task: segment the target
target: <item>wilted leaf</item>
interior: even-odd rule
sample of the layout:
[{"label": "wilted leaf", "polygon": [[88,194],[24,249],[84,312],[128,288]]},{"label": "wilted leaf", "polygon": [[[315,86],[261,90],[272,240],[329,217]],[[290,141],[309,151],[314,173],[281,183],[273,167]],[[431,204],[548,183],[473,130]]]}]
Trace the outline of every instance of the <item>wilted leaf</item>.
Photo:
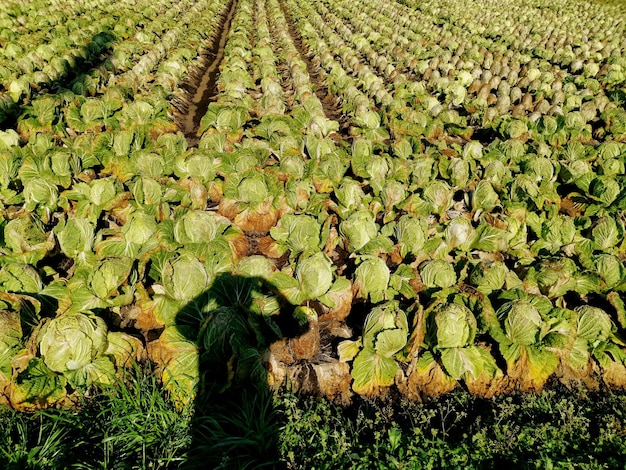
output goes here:
[{"label": "wilted leaf", "polygon": [[376,353],[375,351],[365,348],[355,357],[351,373],[354,379],[353,386],[353,390],[357,393],[363,395],[374,395],[378,393],[381,388],[390,386],[394,383],[394,378],[398,369],[398,365],[394,359],[388,358]]}]

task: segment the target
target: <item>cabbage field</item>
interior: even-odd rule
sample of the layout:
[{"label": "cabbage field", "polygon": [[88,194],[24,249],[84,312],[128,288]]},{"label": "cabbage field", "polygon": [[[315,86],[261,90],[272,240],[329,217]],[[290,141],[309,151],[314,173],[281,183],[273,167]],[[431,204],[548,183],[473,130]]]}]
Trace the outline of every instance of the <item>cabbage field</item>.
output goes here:
[{"label": "cabbage field", "polygon": [[626,3],[613,0],[0,0],[0,403],[22,411],[71,405],[92,389],[122,378],[131,362],[150,363],[175,403],[184,408],[209,381],[224,390],[243,383],[286,384],[346,405],[354,396],[375,397],[393,392],[418,401],[462,387],[479,396],[541,390],[553,380],[571,388],[608,389],[626,386]]}]

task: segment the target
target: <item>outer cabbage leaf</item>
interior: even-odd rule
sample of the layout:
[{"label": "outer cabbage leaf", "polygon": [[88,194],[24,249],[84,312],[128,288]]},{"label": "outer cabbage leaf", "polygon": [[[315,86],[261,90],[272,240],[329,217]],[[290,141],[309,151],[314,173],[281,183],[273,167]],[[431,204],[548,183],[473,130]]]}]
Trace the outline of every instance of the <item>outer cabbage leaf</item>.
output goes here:
[{"label": "outer cabbage leaf", "polygon": [[33,410],[45,408],[62,400],[66,395],[66,387],[67,381],[65,377],[56,373],[48,368],[42,359],[38,358],[32,358],[25,369],[19,373],[10,388],[10,398],[12,406],[21,410]]},{"label": "outer cabbage leaf", "polygon": [[13,358],[17,353],[21,345],[22,339],[22,329],[20,323],[19,313],[6,310],[0,310],[0,392],[12,381],[12,369],[11,362]]},{"label": "outer cabbage leaf", "polygon": [[385,329],[376,336],[375,347],[375,351],[387,358],[391,358],[393,356],[405,347],[407,343],[408,330],[401,328],[394,328],[392,329]]},{"label": "outer cabbage leaf", "polygon": [[26,293],[37,293],[42,289],[43,285],[41,278],[37,271],[31,265],[14,263],[10,263],[0,268],[0,289],[5,292]]},{"label": "outer cabbage leaf", "polygon": [[485,370],[485,358],[483,352],[477,347],[472,346],[468,347],[457,347],[441,349],[441,362],[448,375],[457,380],[461,379],[464,376],[469,375],[477,379]]},{"label": "outer cabbage leaf", "polygon": [[577,338],[572,345],[568,359],[568,363],[573,369],[577,370],[581,370],[585,368],[588,364],[591,356],[589,349],[589,345],[588,341],[583,338]]},{"label": "outer cabbage leaf", "polygon": [[373,350],[366,348],[359,352],[354,361],[351,373],[354,379],[353,386],[353,390],[357,393],[363,395],[376,395],[381,388],[391,386],[394,382],[394,378],[399,368],[398,364],[393,358],[389,358],[379,354]]},{"label": "outer cabbage leaf", "polygon": [[621,193],[621,186],[615,178],[608,176],[598,176],[592,180],[589,187],[589,194],[591,198],[601,203],[605,206],[609,206],[618,198]]},{"label": "outer cabbage leaf", "polygon": [[107,349],[102,353],[106,356],[111,358],[116,367],[121,367],[130,366],[133,361],[140,361],[144,358],[145,352],[141,340],[124,332],[109,332],[107,336]]},{"label": "outer cabbage leaf", "polygon": [[73,387],[78,388],[89,386],[93,384],[111,384],[115,379],[115,367],[110,358],[103,356],[97,358],[79,369],[66,371],[64,375]]},{"label": "outer cabbage leaf", "polygon": [[178,326],[168,326],[157,340],[149,344],[149,357],[159,365],[164,386],[177,406],[182,409],[192,403],[195,398],[200,377],[199,370],[199,355],[197,346],[190,339],[192,332],[185,328]]},{"label": "outer cabbage leaf", "polygon": [[362,349],[362,345],[361,341],[346,340],[339,343],[337,347],[339,357],[339,361],[346,362],[353,360],[360,351]]},{"label": "outer cabbage leaf", "polygon": [[38,261],[44,257],[46,253],[54,247],[54,240],[49,237],[40,225],[35,223],[31,218],[16,218],[8,222],[4,227],[4,243],[8,251],[7,255],[11,254],[14,255],[22,254],[26,255],[23,261],[32,264]]}]

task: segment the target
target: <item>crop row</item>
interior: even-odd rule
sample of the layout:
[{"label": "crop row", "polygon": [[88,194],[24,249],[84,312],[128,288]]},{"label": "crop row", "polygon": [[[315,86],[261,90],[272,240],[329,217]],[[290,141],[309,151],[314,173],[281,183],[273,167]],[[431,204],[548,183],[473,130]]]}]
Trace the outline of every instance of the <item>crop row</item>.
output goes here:
[{"label": "crop row", "polygon": [[[176,44],[183,29],[193,19],[197,21],[201,6],[190,2],[175,2],[164,1],[142,8],[132,3],[104,4],[87,14],[77,15],[70,21],[60,24],[53,30],[36,22],[27,25],[29,32],[21,35],[21,42],[11,41],[3,51],[5,59],[1,64],[3,89],[2,94],[2,111],[4,118],[15,115],[19,110],[19,106],[27,105],[41,92],[54,92],[65,88],[81,94],[95,95],[113,75],[119,75],[128,70],[134,64],[136,74],[127,80],[131,83],[142,82],[163,55],[164,51]],[[56,13],[62,16],[68,14],[62,10]],[[143,26],[139,29],[135,29],[138,24]]]},{"label": "crop row", "polygon": [[[171,133],[177,126],[168,117],[168,99],[173,97],[186,69],[214,37],[217,25],[212,20],[226,8],[223,3],[199,2],[183,15],[160,17],[163,30],[169,21],[169,31],[142,55],[134,57],[133,67],[143,67],[143,76],[125,67],[105,81],[99,81],[94,90],[61,87],[58,93],[41,92],[34,95],[18,116],[16,129],[2,131],[2,156],[0,160],[0,195],[3,238],[0,282],[2,295],[2,362],[0,378],[3,400],[17,407],[32,408],[67,400],[72,390],[89,384],[111,380],[116,369],[132,355],[138,359],[146,353],[142,342],[122,322],[120,311],[134,311],[129,306],[141,300],[141,286],[134,284],[142,240],[136,233],[123,237],[133,226],[134,219],[140,227],[147,219],[140,214],[131,215],[142,204],[150,204],[153,228],[157,222],[153,210],[164,211],[168,200],[189,200],[188,186],[182,181],[163,198],[162,174],[173,174],[174,160],[184,153],[186,146],[184,136]],[[91,335],[86,357],[56,358],[41,344],[26,345],[27,338],[37,339],[39,328],[56,314],[84,335]],[[48,336],[55,351],[65,351],[57,332]],[[87,75],[101,73],[99,67],[87,70]]]}]

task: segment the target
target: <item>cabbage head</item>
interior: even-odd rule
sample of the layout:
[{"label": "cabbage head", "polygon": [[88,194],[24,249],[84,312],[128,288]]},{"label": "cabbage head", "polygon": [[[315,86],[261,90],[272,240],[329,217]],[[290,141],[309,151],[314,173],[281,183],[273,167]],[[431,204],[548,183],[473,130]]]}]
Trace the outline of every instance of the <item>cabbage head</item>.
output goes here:
[{"label": "cabbage head", "polygon": [[107,345],[107,326],[103,319],[92,314],[86,313],[68,313],[57,317],[44,324],[38,335],[38,342],[41,355],[46,365],[53,371],[63,374],[81,369],[89,365],[105,352]]},{"label": "cabbage head", "polygon": [[441,215],[450,208],[452,204],[453,192],[452,188],[445,182],[440,180],[435,180],[428,184],[423,193],[423,199],[429,203],[433,214]]},{"label": "cabbage head", "polygon": [[255,278],[269,279],[271,277],[272,273],[276,271],[276,266],[272,260],[262,255],[251,255],[240,260],[236,268],[236,273],[245,276]]},{"label": "cabbage head", "polygon": [[335,190],[335,195],[342,208],[351,210],[355,210],[359,208],[365,196],[365,194],[359,182],[346,177],[342,181],[341,185]]},{"label": "cabbage head", "polygon": [[450,162],[447,170],[449,174],[449,180],[455,188],[464,188],[467,184],[471,176],[471,171],[469,162],[467,160],[459,158],[453,158]]},{"label": "cabbage head", "polygon": [[603,310],[599,308],[587,305],[582,305],[575,310],[578,314],[577,327],[577,335],[571,350],[569,358],[569,364],[576,369],[582,369],[587,365],[592,354],[604,367],[606,358],[605,351],[609,349],[613,346],[609,342],[612,336],[613,323],[609,315]]},{"label": "cabbage head", "polygon": [[184,254],[175,259],[169,261],[165,264],[162,275],[166,293],[173,299],[183,301],[190,301],[199,295],[208,287],[210,279],[204,266],[197,258],[188,254]]},{"label": "cabbage head", "polygon": [[145,212],[137,211],[132,213],[124,225],[121,230],[127,242],[142,245],[150,239],[157,230],[157,223],[154,217]]},{"label": "cabbage head", "polygon": [[84,258],[84,254],[91,251],[93,247],[95,227],[87,218],[73,218],[65,222],[61,222],[53,229],[62,251],[65,255],[71,258]]},{"label": "cabbage head", "polygon": [[378,302],[383,300],[390,280],[390,270],[383,259],[376,257],[369,257],[359,264],[355,272],[355,284],[359,287],[362,298],[370,298],[372,302]]},{"label": "cabbage head", "polygon": [[539,342],[540,338],[541,329],[543,322],[541,315],[535,306],[529,300],[514,300],[503,305],[497,312],[498,319],[504,320],[505,332],[510,341],[515,344],[528,346],[533,345]]},{"label": "cabbage head", "polygon": [[469,251],[470,248],[476,237],[476,231],[469,219],[459,216],[452,219],[446,228],[445,233],[445,238],[450,250],[457,248],[459,248],[463,251]]},{"label": "cabbage head", "polygon": [[592,239],[595,245],[598,250],[607,251],[619,244],[622,239],[623,230],[620,230],[621,228],[613,217],[601,217],[596,223],[592,229]]},{"label": "cabbage head", "polygon": [[433,346],[439,349],[450,348],[461,348],[473,345],[477,329],[477,322],[472,312],[466,307],[459,304],[451,303],[440,306],[434,314],[434,326],[436,337],[436,341]]},{"label": "cabbage head", "polygon": [[616,179],[610,176],[601,175],[592,180],[589,187],[589,191],[591,198],[601,203],[606,206],[608,206],[614,202],[619,196],[622,190],[620,185]]},{"label": "cabbage head", "polygon": [[332,262],[328,256],[322,252],[318,252],[312,256],[299,261],[295,270],[295,274],[300,286],[300,289],[307,299],[316,299],[326,293],[331,287],[333,280]]},{"label": "cabbage head", "polygon": [[578,329],[577,337],[583,339],[588,343],[594,345],[608,340],[612,333],[613,323],[609,315],[603,310],[597,307],[582,305],[575,310],[579,313],[578,324]]},{"label": "cabbage head", "polygon": [[223,232],[230,222],[226,219],[208,212],[197,210],[193,210],[184,214],[176,221],[173,232],[175,240],[179,243],[183,245],[191,243],[206,243],[212,240],[219,234]]},{"label": "cabbage head", "polygon": [[479,291],[485,294],[489,294],[502,288],[506,282],[509,271],[504,262],[500,261],[496,261],[489,263],[478,263],[472,270],[469,277],[469,281],[471,285],[476,286]]},{"label": "cabbage head", "polygon": [[427,288],[446,288],[455,285],[457,281],[457,277],[454,268],[451,264],[444,260],[437,259],[437,260],[430,261],[423,266],[420,270],[420,275],[424,284]]},{"label": "cabbage head", "polygon": [[487,180],[480,180],[477,184],[471,196],[472,208],[473,211],[481,210],[489,212],[494,209],[499,202],[499,198],[491,183]]},{"label": "cabbage head", "polygon": [[468,141],[463,148],[463,158],[467,159],[471,159],[480,160],[483,156],[483,148],[482,144],[478,141]]},{"label": "cabbage head", "polygon": [[362,210],[353,213],[344,221],[339,225],[339,232],[345,240],[348,250],[352,252],[356,252],[363,248],[366,244],[378,235],[379,228],[375,221],[375,216],[370,210]]},{"label": "cabbage head", "polygon": [[611,289],[617,286],[624,279],[625,269],[623,263],[617,256],[606,253],[601,253],[595,260],[596,269],[604,281],[607,288]]},{"label": "cabbage head", "polygon": [[47,208],[51,210],[56,209],[59,196],[58,188],[53,184],[44,179],[36,178],[32,179],[28,180],[24,186],[24,191],[25,209],[28,211],[33,211],[38,207]]},{"label": "cabbage head", "polygon": [[313,253],[320,250],[319,246],[321,242],[320,234],[321,230],[321,226],[318,221],[309,215],[295,214],[287,214],[281,218],[276,226],[270,229],[270,234],[281,248],[280,252],[283,253],[287,249],[291,250],[291,254],[306,253]]},{"label": "cabbage head", "polygon": [[398,221],[395,228],[395,233],[398,245],[400,249],[400,253],[403,258],[412,253],[415,256],[419,255],[423,248],[427,237],[427,225],[423,219],[407,215],[403,215]]},{"label": "cabbage head", "polygon": [[238,187],[238,200],[244,203],[248,203],[255,206],[269,198],[269,190],[265,180],[262,174],[253,174],[240,180]]}]

